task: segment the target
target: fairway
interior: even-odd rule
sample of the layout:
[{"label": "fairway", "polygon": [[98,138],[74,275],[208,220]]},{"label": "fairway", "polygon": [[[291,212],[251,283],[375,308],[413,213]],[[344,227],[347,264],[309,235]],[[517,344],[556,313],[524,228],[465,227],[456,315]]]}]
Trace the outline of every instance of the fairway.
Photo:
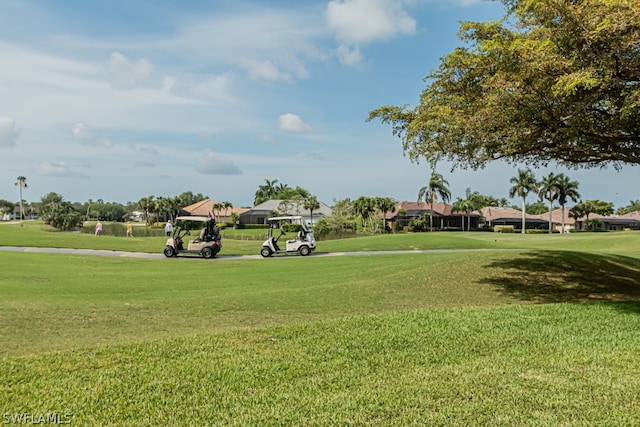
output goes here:
[{"label": "fairway", "polygon": [[[4,313],[0,325],[0,406],[9,412],[69,413],[79,425],[183,425],[196,418],[204,425],[363,424],[378,425],[437,424],[568,425],[601,424],[631,425],[640,420],[637,399],[639,393],[640,345],[636,332],[640,322],[640,233],[583,234],[572,236],[526,235],[522,236],[481,233],[436,233],[426,234],[374,236],[318,243],[323,253],[360,252],[361,256],[318,256],[271,259],[154,259],[37,253],[1,252],[0,310]],[[426,249],[434,252],[367,255],[368,251]],[[16,245],[16,239],[0,229],[2,244]],[[107,238],[81,241],[100,241],[96,249],[103,249]]]}]

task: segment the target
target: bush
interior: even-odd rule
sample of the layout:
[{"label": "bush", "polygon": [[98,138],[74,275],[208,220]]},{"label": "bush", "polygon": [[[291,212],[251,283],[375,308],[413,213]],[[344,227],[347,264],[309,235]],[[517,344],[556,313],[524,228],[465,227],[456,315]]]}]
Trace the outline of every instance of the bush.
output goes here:
[{"label": "bush", "polygon": [[428,231],[429,229],[429,214],[424,214],[419,217],[415,217],[410,220],[409,225],[413,230],[415,232],[419,232]]},{"label": "bush", "polygon": [[549,234],[549,231],[545,229],[529,229],[524,232],[527,234]]},{"label": "bush", "polygon": [[345,223],[337,221],[332,218],[321,218],[313,227],[316,238],[320,239],[321,238],[325,240],[346,238],[356,236],[357,224],[354,222],[347,222]]},{"label": "bush", "polygon": [[515,229],[513,225],[498,225],[494,226],[494,232],[501,233],[514,233],[515,231]]},{"label": "bush", "polygon": [[264,224],[245,224],[239,223],[236,228],[239,229],[268,229],[268,225]]}]

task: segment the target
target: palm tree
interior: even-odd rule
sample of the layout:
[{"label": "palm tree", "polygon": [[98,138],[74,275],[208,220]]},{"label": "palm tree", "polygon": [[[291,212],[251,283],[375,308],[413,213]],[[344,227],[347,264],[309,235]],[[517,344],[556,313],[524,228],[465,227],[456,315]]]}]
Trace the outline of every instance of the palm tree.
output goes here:
[{"label": "palm tree", "polygon": [[212,209],[216,221],[219,221],[220,213],[220,211],[224,209],[224,207],[223,203],[215,203],[214,205],[213,203]]},{"label": "palm tree", "polygon": [[467,188],[465,192],[465,199],[457,198],[456,202],[454,202],[452,212],[463,212],[462,225],[462,230],[464,233],[464,219],[465,213],[467,216],[467,231],[470,231],[470,215],[474,210],[478,210],[485,206],[486,198],[481,195],[477,191],[471,192],[471,188]]},{"label": "palm tree", "polygon": [[240,217],[238,213],[236,212],[232,212],[229,219],[232,224],[234,229],[236,228],[240,220]]},{"label": "palm tree", "polygon": [[552,207],[553,201],[557,200],[558,196],[556,189],[557,181],[558,177],[552,172],[547,176],[543,177],[542,181],[539,184],[539,196],[543,198],[549,202],[549,224],[548,226],[550,235],[552,232]]},{"label": "palm tree", "polygon": [[571,181],[569,177],[563,174],[559,174],[556,185],[556,189],[558,196],[558,201],[561,206],[562,220],[562,233],[564,233],[565,227],[565,206],[569,198],[574,202],[578,202],[580,195],[577,190],[578,190],[579,184],[577,181]]},{"label": "palm tree", "polygon": [[367,221],[376,210],[375,201],[369,197],[361,196],[353,202],[353,208],[355,214],[361,216],[362,220],[362,227],[366,229]]},{"label": "palm tree", "polygon": [[22,191],[27,188],[26,177],[22,176],[18,176],[16,181],[14,185],[19,187],[20,205],[20,215],[21,227],[22,225],[22,221],[24,216],[23,211],[23,198]]},{"label": "palm tree", "polygon": [[440,173],[432,172],[428,185],[420,188],[417,199],[418,204],[422,200],[430,202],[430,229],[433,230],[433,205],[438,195],[440,196],[444,203],[448,202],[451,198],[451,194],[448,187],[449,184]]},{"label": "palm tree", "polygon": [[[468,199],[462,199],[458,197],[452,206],[452,212],[462,212],[463,214],[461,223],[462,225],[462,230],[464,233],[465,229],[464,223],[465,214],[469,215],[469,219],[470,217],[470,214],[473,210],[473,204],[472,200]],[[470,229],[470,218],[468,223],[468,230]]]},{"label": "palm tree", "polygon": [[522,198],[522,229],[521,233],[525,235],[526,221],[526,198],[529,192],[533,191],[537,191],[538,187],[534,174],[530,169],[523,170],[518,168],[518,177],[511,177],[510,183],[514,184],[509,191],[509,197],[513,198],[516,195]]},{"label": "palm tree", "polygon": [[[395,212],[396,201],[389,197],[378,197],[375,201],[377,208],[382,212],[383,224],[383,230],[386,231],[386,212]],[[393,227],[390,228],[393,230]]]},{"label": "palm tree", "polygon": [[150,213],[153,209],[154,205],[154,197],[156,196],[151,195],[150,196],[144,197],[139,200],[137,204],[140,209],[145,212],[145,220],[147,225],[151,224],[150,223]]},{"label": "palm tree", "polygon": [[233,205],[232,203],[228,201],[224,201],[223,203],[222,201],[222,207],[225,213],[225,221],[228,222],[229,220],[228,211],[229,209],[233,209]]},{"label": "palm tree", "polygon": [[310,196],[306,198],[305,198],[303,202],[303,208],[310,211],[310,224],[313,225],[313,211],[318,209],[320,208],[320,204],[316,197],[317,196]]},{"label": "palm tree", "polygon": [[257,190],[255,194],[254,201],[254,205],[257,205],[271,199],[276,195],[277,191],[276,183],[279,181],[277,179],[273,180],[264,179],[266,185],[260,185]]}]

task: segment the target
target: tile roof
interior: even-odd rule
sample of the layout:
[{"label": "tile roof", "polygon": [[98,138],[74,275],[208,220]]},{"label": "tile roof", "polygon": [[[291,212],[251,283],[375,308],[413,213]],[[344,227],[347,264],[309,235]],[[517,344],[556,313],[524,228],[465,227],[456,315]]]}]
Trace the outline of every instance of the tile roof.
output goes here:
[{"label": "tile roof", "polygon": [[[205,199],[188,206],[182,208],[182,210],[187,212],[191,215],[196,216],[207,216],[212,210],[214,205],[220,203],[215,200],[211,199]],[[223,216],[227,216],[234,212],[238,214],[244,213],[249,209],[245,208],[237,208],[230,208],[226,211],[223,209],[219,214]]]}]

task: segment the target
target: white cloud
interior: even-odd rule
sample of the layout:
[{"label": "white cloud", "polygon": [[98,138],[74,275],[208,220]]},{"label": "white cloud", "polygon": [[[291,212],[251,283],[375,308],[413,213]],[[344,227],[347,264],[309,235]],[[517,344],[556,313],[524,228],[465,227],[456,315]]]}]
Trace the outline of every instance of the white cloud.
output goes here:
[{"label": "white cloud", "polygon": [[291,113],[287,113],[280,116],[278,120],[278,126],[281,131],[297,133],[308,132],[312,130],[311,126],[307,124],[297,115]]},{"label": "white cloud", "polygon": [[15,146],[18,135],[15,129],[15,119],[8,117],[0,116],[0,147],[4,146],[6,147]]},{"label": "white cloud", "polygon": [[71,131],[74,138],[79,141],[82,145],[100,147],[111,147],[111,142],[107,139],[102,139],[94,137],[89,130],[88,126],[82,122],[78,122],[73,126]]},{"label": "white cloud", "polygon": [[351,44],[367,43],[378,40],[387,40],[399,34],[414,34],[416,29],[416,21],[403,10],[402,2],[385,0],[331,0],[328,5],[326,11],[327,23],[330,29],[334,31],[337,39],[342,43]]},{"label": "white cloud", "polygon": [[77,167],[71,167],[67,165],[63,162],[53,162],[45,161],[39,164],[36,171],[38,175],[54,177],[87,177],[87,175],[82,173]]},{"label": "white cloud", "polygon": [[261,79],[270,81],[287,80],[288,78],[285,74],[281,73],[272,61],[268,60],[261,61],[253,60],[246,60],[241,66],[247,70],[251,78],[256,79]]},{"label": "white cloud", "polygon": [[108,66],[108,74],[112,87],[116,89],[127,90],[135,87],[149,79],[153,72],[153,64],[148,60],[143,58],[133,65],[125,56],[118,52],[113,52],[110,56],[110,60]]},{"label": "white cloud", "polygon": [[358,65],[362,63],[364,59],[358,47],[352,49],[345,45],[341,44],[336,51],[339,61],[344,65],[350,66],[354,66]]},{"label": "white cloud", "polygon": [[290,82],[294,80],[301,80],[309,77],[309,72],[303,63],[297,60],[285,61],[278,61],[270,59],[262,60],[249,59],[241,61],[240,66],[249,73],[250,78],[257,80],[280,81]]},{"label": "white cloud", "polygon": [[203,174],[214,175],[238,175],[242,174],[241,170],[235,165],[232,159],[223,155],[216,153],[209,149],[205,149],[201,155],[197,160],[196,165],[196,171]]}]

